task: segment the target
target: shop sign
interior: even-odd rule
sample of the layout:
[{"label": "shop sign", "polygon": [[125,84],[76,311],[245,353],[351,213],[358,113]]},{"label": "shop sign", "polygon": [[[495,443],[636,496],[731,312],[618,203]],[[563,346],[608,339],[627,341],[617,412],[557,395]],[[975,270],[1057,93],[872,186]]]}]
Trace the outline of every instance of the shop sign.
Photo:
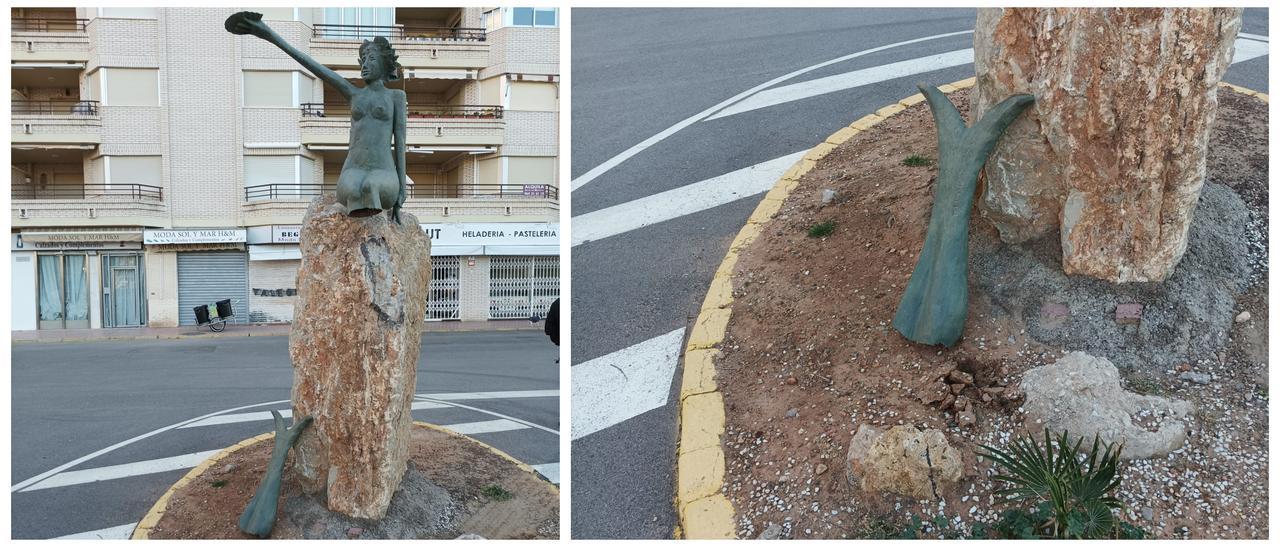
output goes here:
[{"label": "shop sign", "polygon": [[118,249],[133,250],[141,249],[141,233],[80,232],[54,233],[17,233],[11,235],[11,251],[99,250],[114,250]]},{"label": "shop sign", "polygon": [[247,234],[245,229],[183,229],[179,230],[145,230],[144,241],[147,245],[167,244],[225,243],[241,243],[246,242]]},{"label": "shop sign", "polygon": [[421,224],[422,228],[434,245],[456,245],[460,246],[475,245],[522,245],[559,246],[558,223],[454,223],[452,224]]},{"label": "shop sign", "polygon": [[301,225],[272,225],[271,243],[298,243],[300,240]]}]

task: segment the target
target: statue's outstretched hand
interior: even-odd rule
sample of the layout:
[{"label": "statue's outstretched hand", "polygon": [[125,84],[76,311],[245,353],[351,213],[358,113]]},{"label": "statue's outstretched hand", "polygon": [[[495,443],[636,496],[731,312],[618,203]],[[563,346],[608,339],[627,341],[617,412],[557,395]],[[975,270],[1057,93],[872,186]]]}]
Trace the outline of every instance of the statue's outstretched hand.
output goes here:
[{"label": "statue's outstretched hand", "polygon": [[249,34],[265,39],[271,34],[271,30],[269,26],[263,22],[261,13],[246,11],[242,11],[234,14],[227,19],[224,24],[225,29],[230,33],[242,35]]}]

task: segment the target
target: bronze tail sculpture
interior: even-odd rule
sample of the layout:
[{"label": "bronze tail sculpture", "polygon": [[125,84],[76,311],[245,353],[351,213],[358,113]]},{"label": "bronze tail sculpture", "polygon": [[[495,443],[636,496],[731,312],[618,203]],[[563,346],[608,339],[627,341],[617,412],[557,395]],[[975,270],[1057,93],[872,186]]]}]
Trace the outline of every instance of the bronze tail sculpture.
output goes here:
[{"label": "bronze tail sculpture", "polygon": [[296,421],[292,427],[286,429],[282,416],[277,411],[271,410],[274,419],[275,435],[272,456],[263,479],[250,502],[246,507],[239,520],[239,527],[241,531],[264,539],[270,534],[275,522],[284,466],[287,454],[301,433],[312,421],[312,417],[308,416]]},{"label": "bronze tail sculpture", "polygon": [[967,310],[968,225],[979,173],[992,149],[1008,125],[1035,100],[1031,95],[1014,95],[1001,102],[971,127],[966,127],[962,116],[945,95],[936,88],[920,84],[919,88],[927,100],[937,126],[939,163],[934,202],[923,248],[893,320],[893,327],[909,340],[923,344],[952,346],[961,338]]}]

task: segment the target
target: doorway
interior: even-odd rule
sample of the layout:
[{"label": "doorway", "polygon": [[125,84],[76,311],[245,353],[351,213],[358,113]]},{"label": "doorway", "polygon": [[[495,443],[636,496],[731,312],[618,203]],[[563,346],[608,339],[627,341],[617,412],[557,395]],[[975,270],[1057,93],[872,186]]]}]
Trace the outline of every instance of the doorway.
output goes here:
[{"label": "doorway", "polygon": [[119,254],[102,256],[102,277],[103,327],[140,327],[146,324],[146,316],[144,290],[144,279],[141,256],[137,254]]}]

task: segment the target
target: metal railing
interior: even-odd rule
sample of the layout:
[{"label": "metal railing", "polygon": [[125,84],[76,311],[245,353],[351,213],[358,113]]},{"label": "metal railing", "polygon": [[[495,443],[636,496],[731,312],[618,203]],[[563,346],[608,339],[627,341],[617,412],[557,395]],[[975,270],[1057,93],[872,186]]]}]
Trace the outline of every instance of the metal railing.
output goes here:
[{"label": "metal railing", "polygon": [[[409,198],[416,199],[492,198],[529,199],[547,199],[558,200],[558,190],[555,186],[542,184],[477,184],[461,185],[421,183],[408,186]],[[319,195],[336,191],[335,185],[310,183],[271,183],[245,187],[245,201],[274,200],[309,200]]]},{"label": "metal railing", "polygon": [[25,17],[11,19],[11,32],[48,32],[85,33],[88,19],[66,18],[46,18]]},{"label": "metal railing", "polygon": [[135,200],[163,201],[163,187],[151,185],[128,183],[120,183],[50,184],[42,185],[31,183],[16,184],[11,187],[11,200],[88,200],[102,198],[129,198]]},{"label": "metal railing", "polygon": [[323,39],[350,40],[363,40],[381,36],[391,40],[418,41],[486,41],[486,32],[484,28],[438,27],[396,25],[392,26],[327,24],[314,24],[313,29],[313,37]]},{"label": "metal railing", "polygon": [[97,116],[99,112],[99,102],[95,100],[61,99],[54,100],[11,100],[11,115],[53,115],[66,116],[70,115],[81,116]]},{"label": "metal railing", "polygon": [[[408,119],[439,118],[498,119],[503,118],[503,107],[493,105],[408,105],[407,114]],[[301,103],[300,107],[304,117],[350,117],[351,113],[350,105],[328,105],[321,103]]]}]

